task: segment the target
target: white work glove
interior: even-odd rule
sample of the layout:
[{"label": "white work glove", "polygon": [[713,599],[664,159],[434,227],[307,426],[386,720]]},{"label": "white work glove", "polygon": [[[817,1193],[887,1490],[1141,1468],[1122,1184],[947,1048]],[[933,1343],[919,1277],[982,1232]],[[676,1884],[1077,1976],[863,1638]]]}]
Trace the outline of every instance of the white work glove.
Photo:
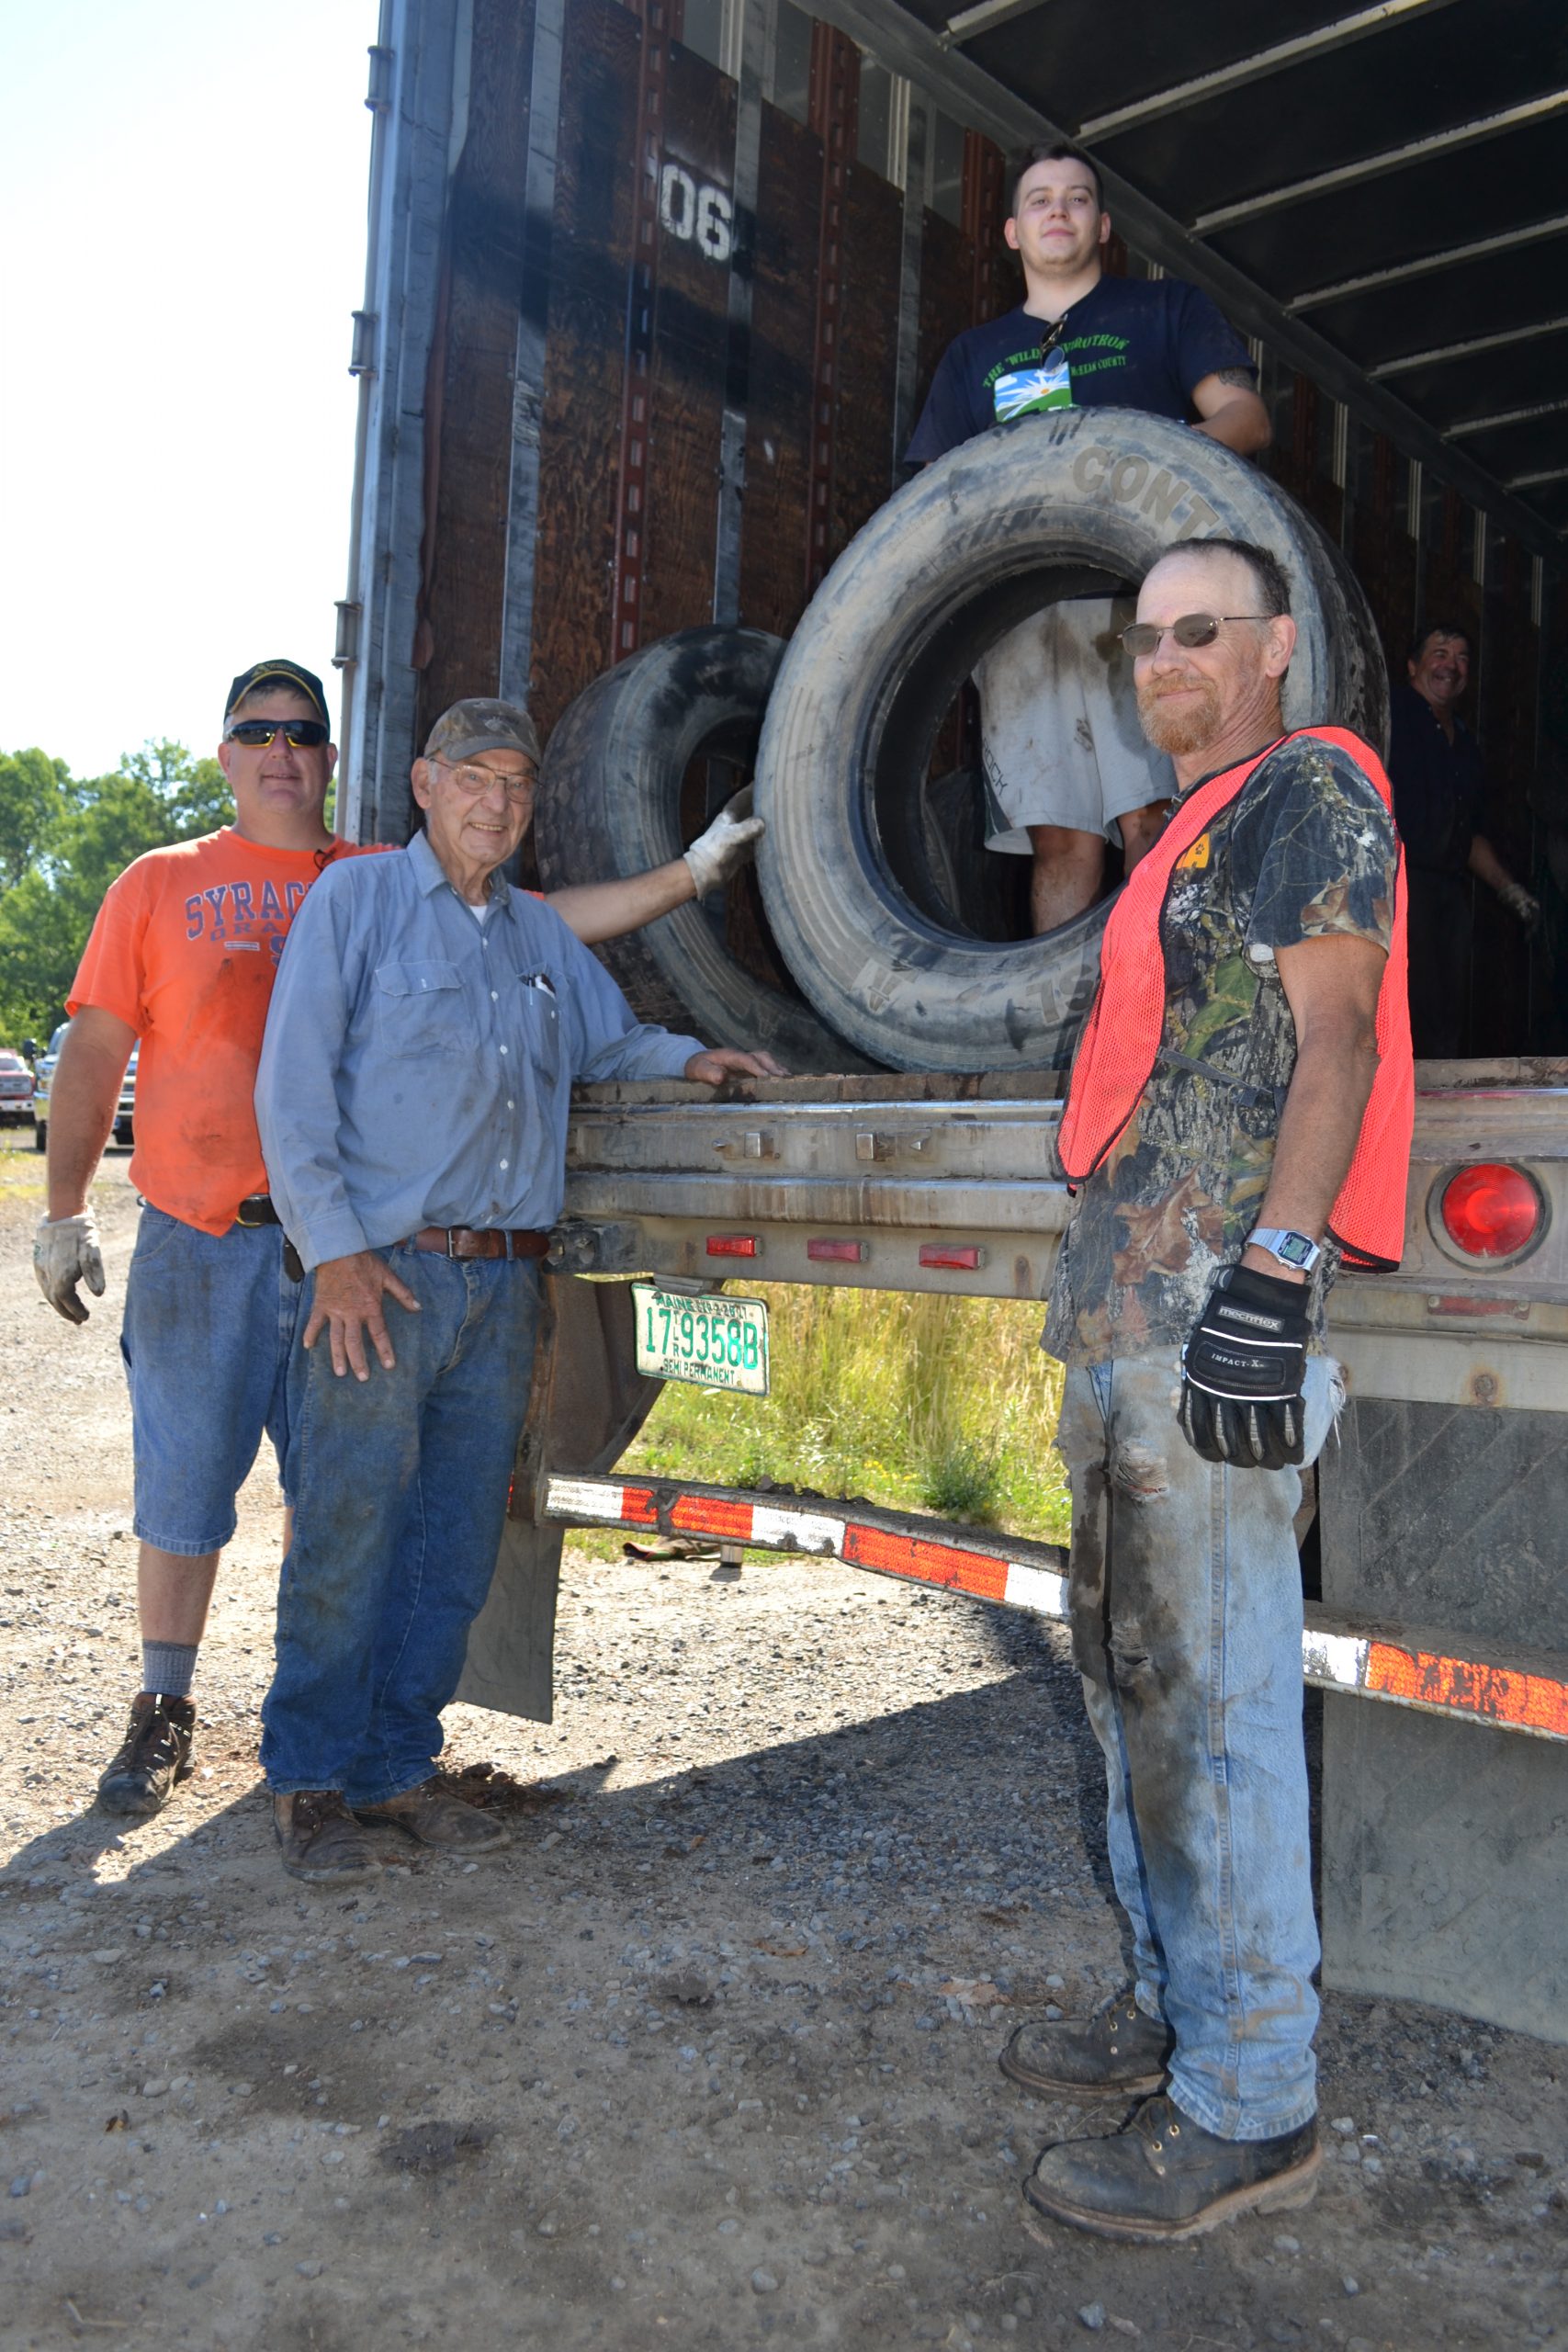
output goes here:
[{"label": "white work glove", "polygon": [[90,1207],[80,1214],[53,1220],[41,1217],[35,1233],[34,1268],[42,1295],[60,1315],[73,1325],[86,1322],[89,1311],[78,1294],[77,1283],[84,1279],[94,1296],[103,1296],[107,1285],[96,1219]]},{"label": "white work glove", "polygon": [[693,877],[696,897],[701,898],[729,876],[754,854],[754,843],[765,829],[764,820],[751,814],[752,792],[750,785],[734,796],[683,854]]},{"label": "white work glove", "polygon": [[1497,893],[1500,902],[1517,918],[1527,932],[1533,931],[1540,921],[1541,911],[1539,900],[1521,884],[1511,881]]}]

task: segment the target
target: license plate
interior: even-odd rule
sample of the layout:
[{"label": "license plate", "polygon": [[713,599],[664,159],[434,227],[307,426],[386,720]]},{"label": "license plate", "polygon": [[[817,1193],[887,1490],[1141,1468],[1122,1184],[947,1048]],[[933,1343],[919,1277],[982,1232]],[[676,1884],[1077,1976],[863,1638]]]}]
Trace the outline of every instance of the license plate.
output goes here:
[{"label": "license plate", "polygon": [[762,1396],[769,1391],[768,1309],[764,1301],[722,1295],[694,1296],[667,1292],[647,1283],[632,1283],[636,1319],[637,1368],[640,1374]]}]

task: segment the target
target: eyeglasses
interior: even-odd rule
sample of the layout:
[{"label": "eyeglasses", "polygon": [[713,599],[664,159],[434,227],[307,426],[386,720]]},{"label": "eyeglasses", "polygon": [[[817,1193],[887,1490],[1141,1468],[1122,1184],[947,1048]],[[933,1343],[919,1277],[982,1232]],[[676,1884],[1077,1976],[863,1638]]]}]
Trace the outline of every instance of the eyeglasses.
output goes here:
[{"label": "eyeglasses", "polygon": [[442,767],[460,792],[467,797],[476,798],[498,784],[502,786],[509,799],[521,803],[533,792],[536,780],[536,773],[532,769],[524,776],[506,775],[475,765],[456,765],[438,758],[431,763]]},{"label": "eyeglasses", "polygon": [[323,722],[310,719],[282,720],[245,719],[231,722],[227,730],[227,738],[247,748],[257,749],[269,747],[278,734],[282,734],[292,748],[320,748],[329,741],[329,729]]},{"label": "eyeglasses", "polygon": [[1275,616],[1218,616],[1196,613],[1182,616],[1168,625],[1135,622],[1120,632],[1120,641],[1129,657],[1137,659],[1155,654],[1166,634],[1171,636],[1179,646],[1190,650],[1214,643],[1223,623],[1236,621],[1266,622]]}]

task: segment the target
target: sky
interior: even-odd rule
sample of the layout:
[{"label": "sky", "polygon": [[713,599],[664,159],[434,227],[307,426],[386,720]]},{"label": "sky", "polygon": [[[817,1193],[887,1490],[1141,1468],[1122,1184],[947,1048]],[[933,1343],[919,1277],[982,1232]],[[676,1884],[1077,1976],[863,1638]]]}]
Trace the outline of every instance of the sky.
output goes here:
[{"label": "sky", "polygon": [[217,744],[229,680],[256,659],[284,654],[321,673],[336,718],[335,601],[344,594],[356,395],[348,369],[352,312],[363,303],[370,116],[364,104],[378,6],[367,0],[0,0],[0,86],[7,94],[0,161],[0,752],[38,744],[82,775],[106,772],[147,739],[173,738],[203,753]]}]

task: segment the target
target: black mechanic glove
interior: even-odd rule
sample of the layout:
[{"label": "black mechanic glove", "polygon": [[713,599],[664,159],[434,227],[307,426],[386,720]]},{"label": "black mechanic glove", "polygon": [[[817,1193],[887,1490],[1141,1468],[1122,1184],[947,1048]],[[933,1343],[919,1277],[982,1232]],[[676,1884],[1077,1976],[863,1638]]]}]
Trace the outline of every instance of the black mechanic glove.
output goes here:
[{"label": "black mechanic glove", "polygon": [[1185,1437],[1201,1459],[1239,1467],[1275,1469],[1302,1463],[1303,1451],[1303,1391],[1308,1327],[1306,1286],[1236,1266],[1220,1273],[1183,1351],[1179,1419]]}]

